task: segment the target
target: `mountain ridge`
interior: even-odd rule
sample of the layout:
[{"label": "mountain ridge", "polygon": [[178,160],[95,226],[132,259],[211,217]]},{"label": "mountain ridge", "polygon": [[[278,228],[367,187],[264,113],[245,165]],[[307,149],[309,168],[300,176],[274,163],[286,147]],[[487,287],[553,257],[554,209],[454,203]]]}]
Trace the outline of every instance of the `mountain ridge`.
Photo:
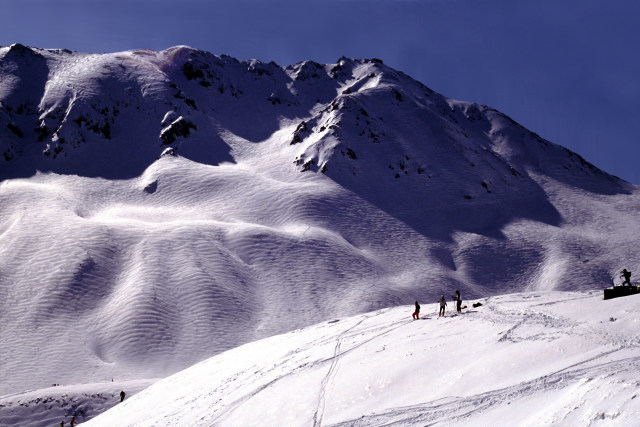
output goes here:
[{"label": "mountain ridge", "polygon": [[[294,120],[293,114],[312,113],[316,104],[325,104],[320,113],[311,116],[310,121],[328,120],[327,112],[353,109],[366,99],[361,95],[369,89],[380,91],[399,107],[405,98],[425,110],[432,111],[449,126],[437,137],[455,139],[446,133],[466,133],[449,125],[465,119],[484,127],[482,133],[493,135],[503,131],[506,124],[487,119],[488,114],[498,116],[545,146],[552,144],[528,131],[503,114],[483,105],[449,100],[400,72],[387,67],[378,59],[354,60],[342,57],[336,64],[321,65],[309,60],[282,68],[272,62],[266,64],[256,60],[240,61],[225,55],[219,56],[185,46],[178,46],[161,51],[135,50],[112,54],[81,54],[65,50],[36,50],[17,44],[1,49],[5,82],[29,80],[29,86],[38,90],[27,99],[14,99],[26,90],[3,83],[3,115],[6,122],[37,108],[39,125],[22,128],[11,122],[5,124],[5,141],[15,142],[17,138],[38,135],[38,141],[46,144],[41,154],[55,158],[65,149],[65,143],[77,147],[91,137],[112,140],[112,129],[121,110],[135,106],[136,111],[126,111],[131,116],[144,116],[149,106],[140,101],[160,102],[162,106],[150,105],[155,116],[162,114],[161,131],[152,132],[161,145],[155,147],[156,158],[164,145],[169,145],[181,136],[186,138],[198,129],[186,118],[203,110],[223,128],[254,142],[263,140],[277,129],[263,106],[259,122],[243,123],[241,132],[233,122],[234,111],[230,114],[225,111],[245,107],[241,98],[247,98],[244,92],[262,92],[256,96],[249,96],[248,104],[257,104],[256,97],[275,106],[293,107],[289,117]],[[360,107],[354,121],[367,121],[358,136],[366,136],[374,142],[380,142],[380,117],[370,116]],[[198,110],[197,91],[206,91],[207,96],[224,95],[219,97]],[[567,151],[572,162],[576,161],[594,173],[602,172],[573,152]],[[30,74],[19,76],[21,68],[29,68],[29,73],[36,66],[40,69],[36,83]],[[299,143],[306,121],[302,119],[292,139],[292,143]],[[321,84],[323,95],[304,93],[313,79],[314,88]],[[270,123],[271,127],[258,134],[247,135],[247,128],[264,126]],[[11,145],[3,151],[5,161],[14,155],[17,148]],[[340,123],[327,123],[320,132],[329,133]],[[318,161],[304,158],[305,168]],[[43,76],[42,68],[47,68],[48,76]],[[47,65],[34,65],[35,59]],[[21,65],[20,59],[32,60]],[[212,132],[207,136],[212,139],[217,132]],[[243,91],[242,84],[251,86]],[[217,164],[230,158],[221,158]]]}]

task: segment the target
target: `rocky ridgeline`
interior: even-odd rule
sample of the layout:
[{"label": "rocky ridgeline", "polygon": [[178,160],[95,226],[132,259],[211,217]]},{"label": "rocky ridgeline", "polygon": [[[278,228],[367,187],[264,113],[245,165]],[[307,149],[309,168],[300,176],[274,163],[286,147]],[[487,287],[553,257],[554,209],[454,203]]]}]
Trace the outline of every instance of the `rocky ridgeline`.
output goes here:
[{"label": "rocky ridgeline", "polygon": [[465,183],[457,190],[467,199],[491,192],[494,185],[517,186],[530,169],[556,176],[558,167],[575,175],[575,185],[584,185],[585,176],[595,176],[615,184],[614,180],[571,151],[556,146],[523,128],[504,115],[486,106],[450,100],[375,59],[363,60],[340,59],[333,65],[307,61],[282,68],[273,62],[243,61],[182,46],[161,51],[139,50],[109,54],[85,54],[62,50],[43,50],[15,44],[0,49],[0,159],[4,171],[0,178],[28,176],[37,170],[117,178],[137,176],[166,149],[207,165],[232,160],[229,147],[219,135],[226,130],[253,142],[265,141],[286,123],[297,120],[289,142],[299,148],[291,161],[301,171],[323,172],[344,183],[362,174],[395,180],[414,175],[424,184],[455,171]]}]

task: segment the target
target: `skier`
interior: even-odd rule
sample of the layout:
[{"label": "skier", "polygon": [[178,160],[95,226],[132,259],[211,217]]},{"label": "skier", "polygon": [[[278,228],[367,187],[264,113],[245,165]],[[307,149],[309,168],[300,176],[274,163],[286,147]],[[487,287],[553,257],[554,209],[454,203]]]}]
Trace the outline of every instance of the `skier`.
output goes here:
[{"label": "skier", "polygon": [[120,392],[121,401],[122,403],[125,397],[125,392],[123,391]]},{"label": "skier", "polygon": [[415,301],[415,310],[413,314],[412,313],[412,318],[415,319],[419,319],[420,306],[418,302],[419,301]]},{"label": "skier", "polygon": [[439,300],[440,308],[439,313],[439,317],[445,317],[445,308],[447,304],[445,300],[444,294],[441,298],[440,302]]},{"label": "skier", "polygon": [[70,425],[72,427],[74,427],[76,424],[75,416],[73,416],[71,420]]},{"label": "skier", "polygon": [[631,286],[630,278],[631,276],[631,272],[626,270],[626,268],[622,270],[620,278],[624,278],[622,285],[623,286],[626,284],[630,286]]},{"label": "skier", "polygon": [[462,303],[460,292],[461,291],[457,290],[454,292],[456,293],[456,297],[454,297],[456,300],[457,313],[461,313],[461,309]]}]

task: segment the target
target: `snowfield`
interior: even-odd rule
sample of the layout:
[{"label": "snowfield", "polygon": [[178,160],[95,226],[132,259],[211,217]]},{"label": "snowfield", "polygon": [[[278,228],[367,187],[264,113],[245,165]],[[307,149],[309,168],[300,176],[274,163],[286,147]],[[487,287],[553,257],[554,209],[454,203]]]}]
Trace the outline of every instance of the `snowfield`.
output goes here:
[{"label": "snowfield", "polygon": [[[633,318],[615,304],[596,300],[625,267],[636,276],[640,266],[640,188],[601,171],[575,153],[546,140],[488,106],[446,98],[377,59],[340,59],[334,64],[300,63],[287,66],[218,56],[189,47],[96,54],[32,48],[17,44],[0,49],[0,425],[49,425],[57,417],[76,413],[88,420],[109,407],[123,386],[130,397],[147,385],[208,359],[216,370],[202,375],[200,386],[222,399],[191,423],[248,424],[251,416],[302,424],[367,423],[428,423],[453,411],[460,423],[530,412],[549,396],[557,406],[547,420],[559,423],[565,418],[589,424],[599,416],[613,423],[628,419],[612,397],[603,402],[593,394],[615,388],[623,373],[601,381],[603,373],[585,361],[613,347],[611,372],[624,372],[624,353],[635,354]],[[466,299],[489,298],[487,306],[458,317],[409,322],[406,306],[451,295],[458,288]],[[186,404],[180,410],[169,402],[156,404],[183,418],[201,403]],[[382,351],[376,330],[399,352]],[[403,365],[409,351],[425,359]],[[346,363],[358,382],[340,375]],[[260,412],[261,399],[280,403]],[[568,398],[568,383],[584,398]],[[236,374],[247,381],[222,384]],[[201,393],[176,386],[182,396]],[[402,407],[416,416],[405,422]],[[568,313],[552,313],[556,306],[566,307]],[[366,359],[357,349],[373,350]],[[500,399],[514,395],[512,405]]]},{"label": "snowfield", "polygon": [[[330,321],[246,344],[213,357],[139,391],[150,382],[101,383],[52,388],[0,398],[0,418],[4,425],[47,426],[69,421],[73,415],[88,426],[162,426],[166,425],[215,426],[289,426],[468,425],[475,426],[498,425],[536,426],[540,425],[623,426],[636,425],[640,415],[640,295],[603,301],[601,291],[571,292],[552,291],[511,294],[464,302],[468,307],[459,316],[448,302],[446,318],[438,318],[436,303],[422,301],[421,320],[411,320],[412,304]],[[119,389],[127,392],[124,403],[119,403]],[[484,305],[472,308],[473,302],[480,302]]]},{"label": "snowfield", "polygon": [[422,302],[422,319],[411,320],[412,306],[391,308],[343,319],[338,319],[238,347],[160,381],[86,424],[93,426],[129,425],[134,426],[187,425],[193,426],[230,425],[294,426],[451,425],[621,425],[636,425],[640,416],[640,295],[604,301],[600,291],[585,292],[534,292],[504,295],[480,300],[482,307],[464,309],[462,316],[450,310],[446,318],[438,318],[433,303]]}]

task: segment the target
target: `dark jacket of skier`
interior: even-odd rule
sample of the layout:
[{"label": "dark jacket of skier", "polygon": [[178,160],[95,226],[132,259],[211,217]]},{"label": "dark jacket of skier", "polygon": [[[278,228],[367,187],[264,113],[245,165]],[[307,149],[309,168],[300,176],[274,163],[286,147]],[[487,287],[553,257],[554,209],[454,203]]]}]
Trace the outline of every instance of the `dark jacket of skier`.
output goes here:
[{"label": "dark jacket of skier", "polygon": [[621,271],[621,276],[624,280],[623,279],[622,285],[628,284],[627,285],[631,286],[630,278],[631,276],[631,272],[626,270],[627,269],[623,269],[622,273]]},{"label": "dark jacket of skier", "polygon": [[420,306],[418,302],[419,301],[415,301],[415,310],[413,314],[412,313],[412,318],[415,319],[419,319]]}]

